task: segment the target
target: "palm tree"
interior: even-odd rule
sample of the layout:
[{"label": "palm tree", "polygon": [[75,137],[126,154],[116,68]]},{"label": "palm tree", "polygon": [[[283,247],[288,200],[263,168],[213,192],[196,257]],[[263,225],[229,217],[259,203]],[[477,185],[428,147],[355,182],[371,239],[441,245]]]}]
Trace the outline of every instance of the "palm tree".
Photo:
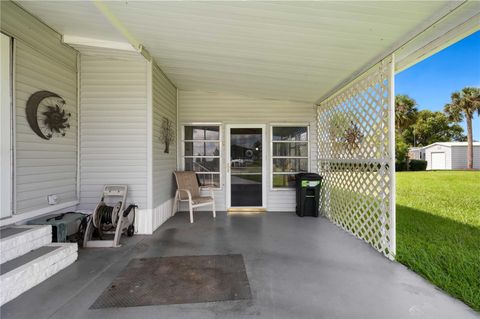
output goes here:
[{"label": "palm tree", "polygon": [[417,115],[418,111],[416,107],[416,101],[407,95],[402,95],[400,94],[395,96],[395,124],[397,132],[401,135],[403,131],[415,122]]},{"label": "palm tree", "polygon": [[459,122],[465,118],[467,126],[467,139],[468,145],[467,149],[468,163],[468,169],[473,169],[473,143],[472,120],[475,113],[477,113],[480,117],[480,89],[473,87],[465,87],[459,92],[452,93],[451,98],[451,103],[445,105],[444,110],[452,121]]}]

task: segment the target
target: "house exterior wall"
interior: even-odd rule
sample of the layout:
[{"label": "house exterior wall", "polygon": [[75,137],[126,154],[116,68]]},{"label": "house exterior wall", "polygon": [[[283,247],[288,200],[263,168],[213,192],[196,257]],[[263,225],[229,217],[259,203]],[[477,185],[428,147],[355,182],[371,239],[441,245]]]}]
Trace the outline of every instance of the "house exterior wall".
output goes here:
[{"label": "house exterior wall", "polygon": [[418,150],[410,150],[408,155],[410,159],[420,159],[420,151]]},{"label": "house exterior wall", "polygon": [[[100,199],[102,187],[106,184],[127,184],[129,188],[128,203],[138,203],[137,230],[141,233],[151,233],[171,215],[173,187],[171,173],[176,167],[176,141],[171,142],[169,154],[164,154],[160,134],[163,117],[169,118],[175,130],[176,124],[177,95],[175,86],[170,82],[157,65],[138,54],[98,49],[81,54],[71,47],[64,44],[60,35],[11,1],[1,1],[1,31],[14,38],[14,103],[15,107],[14,134],[15,164],[14,217],[1,220],[0,225],[23,221],[42,214],[75,210],[93,210]],[[48,90],[58,94],[66,100],[66,112],[71,113],[70,127],[65,137],[55,137],[47,141],[37,136],[28,125],[25,114],[26,100],[38,90]],[[47,205],[47,195],[58,195],[58,205]]]},{"label": "house exterior wall", "polygon": [[[192,91],[186,91],[178,90],[178,115],[179,127],[178,136],[180,141],[182,134],[182,125],[194,123],[220,123],[222,132],[221,169],[221,189],[215,191],[216,210],[226,210],[226,186],[225,129],[227,124],[266,124],[266,144],[264,148],[267,161],[266,173],[266,189],[267,193],[266,204],[268,211],[295,211],[295,193],[293,189],[273,190],[271,186],[270,171],[270,160],[271,156],[270,141],[270,124],[308,124],[310,136],[310,171],[317,172],[316,159],[316,116],[312,104],[300,102],[284,101],[268,99],[259,99],[243,96]],[[204,210],[209,210],[208,205]]]},{"label": "house exterior wall", "polygon": [[165,118],[171,123],[176,136],[177,114],[177,89],[169,80],[155,63],[152,63],[152,116],[153,120],[152,127],[152,143],[153,147],[152,154],[153,159],[152,162],[152,198],[152,231],[154,230],[170,217],[175,189],[172,172],[176,169],[177,163],[177,145],[175,137],[169,146],[169,153],[165,153],[165,145],[162,140],[162,131]]},{"label": "house exterior wall", "polygon": [[427,170],[431,170],[432,169],[431,165],[432,153],[445,153],[445,169],[451,169],[452,167],[452,148],[448,146],[438,145],[434,144],[430,146],[425,148],[425,157],[427,161]]},{"label": "house exterior wall", "polygon": [[[467,146],[455,146],[451,148],[451,169],[467,169],[468,162],[467,159]],[[474,146],[473,165],[473,169],[480,169],[480,146]]]},{"label": "house exterior wall", "polygon": [[102,57],[82,55],[80,66],[81,75],[80,86],[80,186],[80,209],[94,209],[100,198],[104,184],[128,184],[128,194],[127,203],[137,203],[140,211],[147,209],[147,81],[147,68],[151,66],[144,59],[128,60],[121,60]]},{"label": "house exterior wall", "polygon": [[[57,209],[75,205],[77,200],[77,51],[61,43],[61,35],[54,31],[11,1],[1,1],[1,30],[14,38],[15,47],[14,70],[15,142],[14,146],[15,154],[14,162],[15,168],[14,180],[15,214],[31,217]],[[64,137],[54,137],[49,140],[42,139],[33,132],[26,120],[26,103],[31,94],[41,90],[49,90],[59,95],[66,100],[65,111],[72,114],[69,120],[70,128]],[[48,205],[46,197],[51,194],[58,195],[58,205]]]},{"label": "house exterior wall", "polygon": [[408,155],[410,159],[420,160],[424,160],[425,153],[424,150],[425,149],[419,148],[415,149],[410,149]]}]

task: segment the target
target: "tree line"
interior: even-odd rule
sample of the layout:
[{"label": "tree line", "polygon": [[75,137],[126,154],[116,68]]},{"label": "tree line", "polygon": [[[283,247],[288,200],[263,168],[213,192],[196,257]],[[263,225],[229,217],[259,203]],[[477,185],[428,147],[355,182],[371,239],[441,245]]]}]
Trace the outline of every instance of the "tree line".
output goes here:
[{"label": "tree line", "polygon": [[[472,122],[475,115],[480,116],[480,89],[475,87],[466,87],[459,91],[451,94],[451,101],[445,105],[443,111],[418,110],[416,101],[407,95],[398,94],[395,98],[395,115],[396,137],[396,157],[397,163],[408,162],[408,151],[410,147],[415,147],[426,146],[436,142],[464,141],[468,142],[467,152],[468,166],[469,170],[473,168],[473,131]],[[464,129],[458,124],[464,120],[466,121],[467,131],[467,135],[464,134]]]}]

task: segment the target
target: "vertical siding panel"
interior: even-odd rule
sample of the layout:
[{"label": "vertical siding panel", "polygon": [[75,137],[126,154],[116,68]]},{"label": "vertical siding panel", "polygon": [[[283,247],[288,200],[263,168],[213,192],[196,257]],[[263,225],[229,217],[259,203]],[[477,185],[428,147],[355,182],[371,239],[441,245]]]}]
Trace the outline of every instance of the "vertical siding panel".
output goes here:
[{"label": "vertical siding panel", "polygon": [[452,148],[450,147],[444,147],[445,152],[446,154],[445,159],[446,157],[446,169],[452,169]]},{"label": "vertical siding panel", "polygon": [[[451,150],[451,169],[461,169],[462,162],[466,163],[465,164],[465,168],[467,165],[467,158],[465,155],[465,158],[464,159],[461,157],[461,153],[462,147],[452,147]],[[466,148],[465,149],[465,154],[466,155]]]},{"label": "vertical siding panel", "polygon": [[129,187],[127,203],[138,203],[140,210],[147,209],[147,96],[147,63],[143,59],[133,60],[118,60],[101,57],[88,56],[82,55],[81,60],[80,121],[81,125],[80,148],[80,178],[81,182],[80,205],[82,209],[93,209],[98,202],[104,184],[125,184]]},{"label": "vertical siding panel", "polygon": [[[480,145],[476,145],[475,147],[474,145],[473,165],[474,169],[480,169]],[[466,153],[466,150],[465,151]]]},{"label": "vertical siding panel", "polygon": [[152,93],[153,101],[152,106],[153,126],[152,139],[153,149],[152,153],[153,159],[153,229],[154,230],[170,217],[172,200],[175,188],[172,172],[176,169],[177,149],[176,142],[176,138],[170,143],[169,152],[168,154],[164,152],[165,146],[161,138],[161,134],[164,118],[168,119],[171,123],[175,133],[177,125],[177,89],[162,72],[154,62],[152,65]]},{"label": "vertical siding panel", "polygon": [[[47,194],[57,194],[59,204],[77,200],[77,91],[76,65],[77,57],[77,52],[61,42],[61,36],[33,16],[11,1],[1,1],[1,30],[13,36],[15,40],[15,145],[15,173],[16,214],[27,213],[49,207],[47,200]],[[41,90],[48,90],[56,93],[65,99],[66,103],[65,110],[72,114],[69,122],[71,126],[65,137],[55,137],[50,140],[41,139],[31,129],[26,119],[25,111],[28,98],[34,93]]]},{"label": "vertical siding panel", "polygon": [[[181,136],[181,124],[206,122],[210,123],[215,122],[226,124],[253,124],[306,123],[310,125],[310,171],[316,172],[317,153],[316,148],[316,117],[313,105],[308,103],[267,99],[259,99],[235,95],[179,90],[178,104],[179,122],[179,136]],[[266,137],[267,175],[266,185],[267,195],[267,207],[269,211],[293,211],[295,207],[295,190],[272,190],[270,183],[270,128],[267,124]],[[225,172],[222,172],[222,189],[215,192],[217,209],[226,210],[226,179]],[[225,141],[222,142],[222,167],[226,167],[225,150]],[[222,135],[225,137],[225,130]]]},{"label": "vertical siding panel", "polygon": [[[468,164],[467,146],[451,146],[452,165],[451,169],[467,169]],[[480,169],[480,145],[473,145],[473,169]]]}]

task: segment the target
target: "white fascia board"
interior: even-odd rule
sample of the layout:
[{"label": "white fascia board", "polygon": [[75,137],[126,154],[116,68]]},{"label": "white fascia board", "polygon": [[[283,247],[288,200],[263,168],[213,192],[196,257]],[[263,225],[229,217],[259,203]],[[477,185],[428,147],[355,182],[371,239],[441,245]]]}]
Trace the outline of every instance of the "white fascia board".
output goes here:
[{"label": "white fascia board", "polygon": [[480,2],[476,1],[468,1],[460,7],[447,15],[422,33],[404,45],[395,52],[397,58],[396,63],[396,73],[402,71],[453,44],[472,34],[480,29]]}]

